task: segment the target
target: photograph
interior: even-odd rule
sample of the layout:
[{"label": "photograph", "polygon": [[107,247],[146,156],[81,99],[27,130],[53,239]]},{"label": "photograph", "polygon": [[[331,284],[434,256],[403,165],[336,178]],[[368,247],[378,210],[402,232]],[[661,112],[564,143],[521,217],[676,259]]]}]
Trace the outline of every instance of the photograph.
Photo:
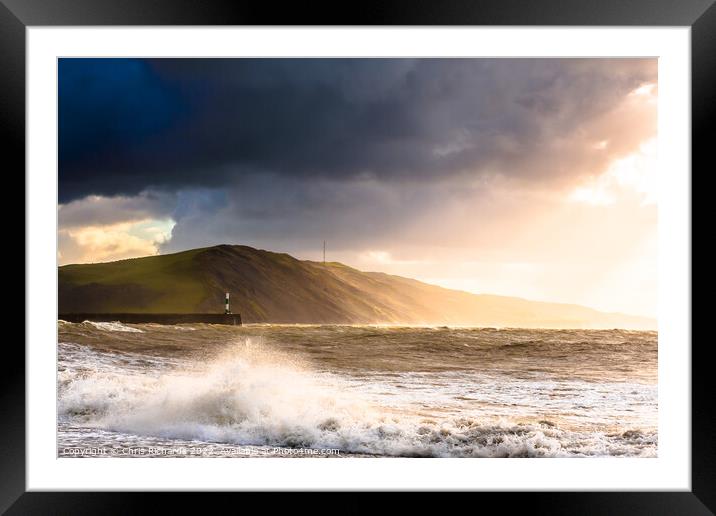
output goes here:
[{"label": "photograph", "polygon": [[56,457],[61,458],[383,458],[659,458],[659,248],[658,57],[58,57],[57,61],[57,284]]}]

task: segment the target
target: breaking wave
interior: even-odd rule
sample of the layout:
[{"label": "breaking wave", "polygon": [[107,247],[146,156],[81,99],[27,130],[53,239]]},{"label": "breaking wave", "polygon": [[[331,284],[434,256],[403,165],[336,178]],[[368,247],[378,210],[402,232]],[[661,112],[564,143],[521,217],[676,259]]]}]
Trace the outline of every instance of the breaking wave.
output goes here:
[{"label": "breaking wave", "polygon": [[[346,453],[392,456],[429,457],[495,457],[656,456],[656,434],[635,429],[612,433],[561,428],[551,421],[517,422],[505,418],[495,421],[459,416],[436,417],[399,405],[376,405],[349,377],[315,369],[298,356],[278,351],[258,339],[246,338],[238,340],[217,356],[205,361],[197,360],[175,361],[164,368],[152,366],[150,370],[128,367],[136,357],[126,355],[120,358],[71,344],[60,344],[71,363],[60,370],[58,404],[59,418],[86,427],[145,436],[247,445],[319,448],[336,448]],[[92,323],[103,331],[142,331],[117,323]]]},{"label": "breaking wave", "polygon": [[142,333],[144,332],[140,329],[128,326],[117,321],[113,322],[100,322],[86,321],[82,324],[89,324],[100,330],[116,332],[125,332]]}]

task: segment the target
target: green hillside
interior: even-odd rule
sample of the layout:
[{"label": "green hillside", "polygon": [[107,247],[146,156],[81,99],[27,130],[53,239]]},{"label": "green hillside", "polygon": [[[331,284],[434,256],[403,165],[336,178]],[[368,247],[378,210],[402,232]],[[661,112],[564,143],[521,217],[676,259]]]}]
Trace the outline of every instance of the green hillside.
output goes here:
[{"label": "green hillside", "polygon": [[479,295],[447,289],[392,275],[362,272],[339,263],[322,263],[297,260],[289,255],[239,246],[221,245],[172,254],[95,264],[68,265],[59,268],[59,311],[63,313],[84,312],[140,312],[144,313],[181,312],[215,313],[223,311],[224,292],[231,292],[232,311],[241,314],[244,322],[303,323],[372,323],[457,324],[485,326],[656,329],[652,319],[600,312],[576,305],[545,303],[501,296]]}]

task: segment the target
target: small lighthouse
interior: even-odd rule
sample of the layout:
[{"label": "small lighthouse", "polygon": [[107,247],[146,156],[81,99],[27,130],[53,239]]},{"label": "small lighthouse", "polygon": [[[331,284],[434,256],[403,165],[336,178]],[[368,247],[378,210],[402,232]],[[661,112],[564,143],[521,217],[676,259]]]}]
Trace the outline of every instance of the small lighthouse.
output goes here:
[{"label": "small lighthouse", "polygon": [[226,292],[225,295],[225,314],[231,314],[230,307],[230,300],[229,302],[230,296],[229,292]]}]

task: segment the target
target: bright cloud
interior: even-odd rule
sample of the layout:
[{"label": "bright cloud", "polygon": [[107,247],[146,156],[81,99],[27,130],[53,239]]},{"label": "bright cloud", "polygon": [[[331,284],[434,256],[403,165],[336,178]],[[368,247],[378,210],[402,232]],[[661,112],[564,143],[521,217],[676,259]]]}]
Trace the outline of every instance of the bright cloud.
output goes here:
[{"label": "bright cloud", "polygon": [[131,258],[158,254],[160,245],[166,242],[170,237],[175,222],[171,219],[159,220],[148,219],[138,221],[117,223],[106,225],[95,225],[65,229],[60,229],[59,236],[60,244],[58,254],[58,259],[61,265],[72,263],[89,263]]},{"label": "bright cloud", "polygon": [[658,171],[657,152],[657,140],[653,138],[640,145],[638,151],[620,159],[614,161],[604,173],[575,188],[568,196],[570,201],[596,205],[614,205],[618,200],[638,196],[642,205],[656,204],[657,198],[657,175]]}]

